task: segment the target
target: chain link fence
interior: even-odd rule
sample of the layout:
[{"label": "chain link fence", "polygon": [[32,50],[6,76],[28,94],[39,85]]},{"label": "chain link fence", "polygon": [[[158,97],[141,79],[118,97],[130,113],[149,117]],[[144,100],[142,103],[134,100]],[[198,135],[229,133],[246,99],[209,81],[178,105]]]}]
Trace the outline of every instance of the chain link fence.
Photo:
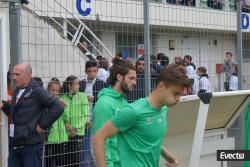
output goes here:
[{"label": "chain link fence", "polygon": [[[91,146],[91,125],[92,109],[94,104],[91,98],[96,97],[101,88],[108,86],[99,85],[93,90],[88,90],[84,85],[88,80],[86,65],[87,60],[94,60],[99,62],[97,78],[106,82],[112,58],[116,56],[131,60],[135,64],[137,71],[137,84],[132,92],[127,95],[127,100],[131,102],[145,96],[145,88],[144,31],[143,0],[97,0],[93,1],[75,0],[29,0],[28,4],[22,3],[20,14],[21,23],[19,28],[21,37],[19,42],[21,47],[20,52],[20,62],[30,64],[33,69],[33,75],[42,79],[43,86],[50,91],[52,85],[57,85],[60,93],[56,94],[64,104],[67,111],[45,134],[43,161],[44,166],[95,166],[93,152]],[[155,87],[155,79],[161,68],[173,63],[184,66],[188,69],[192,68],[189,76],[194,82],[193,87],[186,91],[186,95],[204,91],[218,92],[228,90],[237,90],[237,87],[233,87],[233,76],[237,77],[237,68],[237,45],[236,41],[237,33],[236,5],[234,0],[217,1],[211,0],[151,0],[149,8],[150,40],[150,67],[151,89]],[[249,14],[245,13],[243,24],[245,28],[243,32],[243,89],[249,89],[250,85],[249,68],[250,59],[249,48]],[[64,86],[72,83],[72,80],[66,80],[72,77],[79,81],[79,88],[74,96],[69,95],[69,90],[65,91]],[[228,134],[237,138],[239,127],[238,122]],[[249,12],[248,4],[244,2],[242,12]],[[229,70],[221,70],[230,63]],[[226,58],[227,54],[231,57],[229,62]],[[241,148],[236,144],[237,148]]]}]

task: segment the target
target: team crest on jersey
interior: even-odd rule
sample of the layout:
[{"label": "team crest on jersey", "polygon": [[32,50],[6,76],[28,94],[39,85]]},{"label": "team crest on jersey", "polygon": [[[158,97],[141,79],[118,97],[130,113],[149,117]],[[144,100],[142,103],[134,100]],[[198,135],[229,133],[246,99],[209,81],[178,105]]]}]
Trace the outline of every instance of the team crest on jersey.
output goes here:
[{"label": "team crest on jersey", "polygon": [[149,116],[146,121],[146,124],[152,124],[152,120]]},{"label": "team crest on jersey", "polygon": [[158,123],[161,123],[162,122],[162,118],[158,118]]}]

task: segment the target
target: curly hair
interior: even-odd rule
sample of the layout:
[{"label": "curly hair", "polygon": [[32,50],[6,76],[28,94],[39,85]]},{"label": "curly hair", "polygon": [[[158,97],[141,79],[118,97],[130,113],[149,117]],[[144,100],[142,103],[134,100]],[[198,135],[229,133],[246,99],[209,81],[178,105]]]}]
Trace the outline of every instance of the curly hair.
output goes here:
[{"label": "curly hair", "polygon": [[112,60],[113,64],[113,65],[110,70],[110,74],[107,81],[108,81],[108,83],[112,86],[114,86],[117,80],[117,75],[119,74],[123,76],[126,76],[124,75],[128,74],[129,70],[133,70],[136,71],[136,69],[132,62],[128,60],[122,59],[120,59],[116,57]]}]

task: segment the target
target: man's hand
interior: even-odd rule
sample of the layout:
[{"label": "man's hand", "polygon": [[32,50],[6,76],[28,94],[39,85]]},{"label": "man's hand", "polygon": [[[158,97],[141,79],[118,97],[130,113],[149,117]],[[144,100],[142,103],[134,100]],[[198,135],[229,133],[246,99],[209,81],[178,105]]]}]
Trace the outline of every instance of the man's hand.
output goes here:
[{"label": "man's hand", "polygon": [[76,135],[76,129],[72,127],[68,122],[67,124],[66,122],[65,127],[68,133],[69,137],[75,137]]},{"label": "man's hand", "polygon": [[166,158],[167,162],[166,166],[171,167],[177,167],[179,163],[176,156],[173,154],[168,150],[166,148],[162,147],[161,150],[161,154],[164,158],[165,160]]},{"label": "man's hand", "polygon": [[88,100],[89,102],[93,102],[94,98],[94,96],[88,96]]},{"label": "man's hand", "polygon": [[0,110],[2,110],[3,105],[4,104],[0,102]]},{"label": "man's hand", "polygon": [[69,131],[69,135],[70,137],[74,137],[78,134],[76,134],[76,129],[74,128],[70,128]]},{"label": "man's hand", "polygon": [[92,128],[92,122],[87,122],[86,124],[86,128]]},{"label": "man's hand", "polygon": [[169,167],[177,167],[179,163],[177,159],[178,158],[174,156],[170,156],[166,165]]},{"label": "man's hand", "polygon": [[44,130],[38,125],[40,124],[37,124],[36,129],[37,133],[40,134],[44,132]]}]

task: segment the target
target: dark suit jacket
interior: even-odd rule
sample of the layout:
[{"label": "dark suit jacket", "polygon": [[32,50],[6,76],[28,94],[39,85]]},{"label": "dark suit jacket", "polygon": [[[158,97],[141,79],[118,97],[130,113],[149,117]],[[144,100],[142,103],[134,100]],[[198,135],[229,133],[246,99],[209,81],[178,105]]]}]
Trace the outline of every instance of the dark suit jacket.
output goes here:
[{"label": "dark suit jacket", "polygon": [[[93,104],[95,104],[97,100],[97,96],[100,90],[107,87],[107,85],[104,81],[97,79],[96,80],[93,86],[93,95],[94,97]],[[80,84],[80,92],[85,92],[86,85],[86,81],[88,80],[81,80],[79,84]]]}]

